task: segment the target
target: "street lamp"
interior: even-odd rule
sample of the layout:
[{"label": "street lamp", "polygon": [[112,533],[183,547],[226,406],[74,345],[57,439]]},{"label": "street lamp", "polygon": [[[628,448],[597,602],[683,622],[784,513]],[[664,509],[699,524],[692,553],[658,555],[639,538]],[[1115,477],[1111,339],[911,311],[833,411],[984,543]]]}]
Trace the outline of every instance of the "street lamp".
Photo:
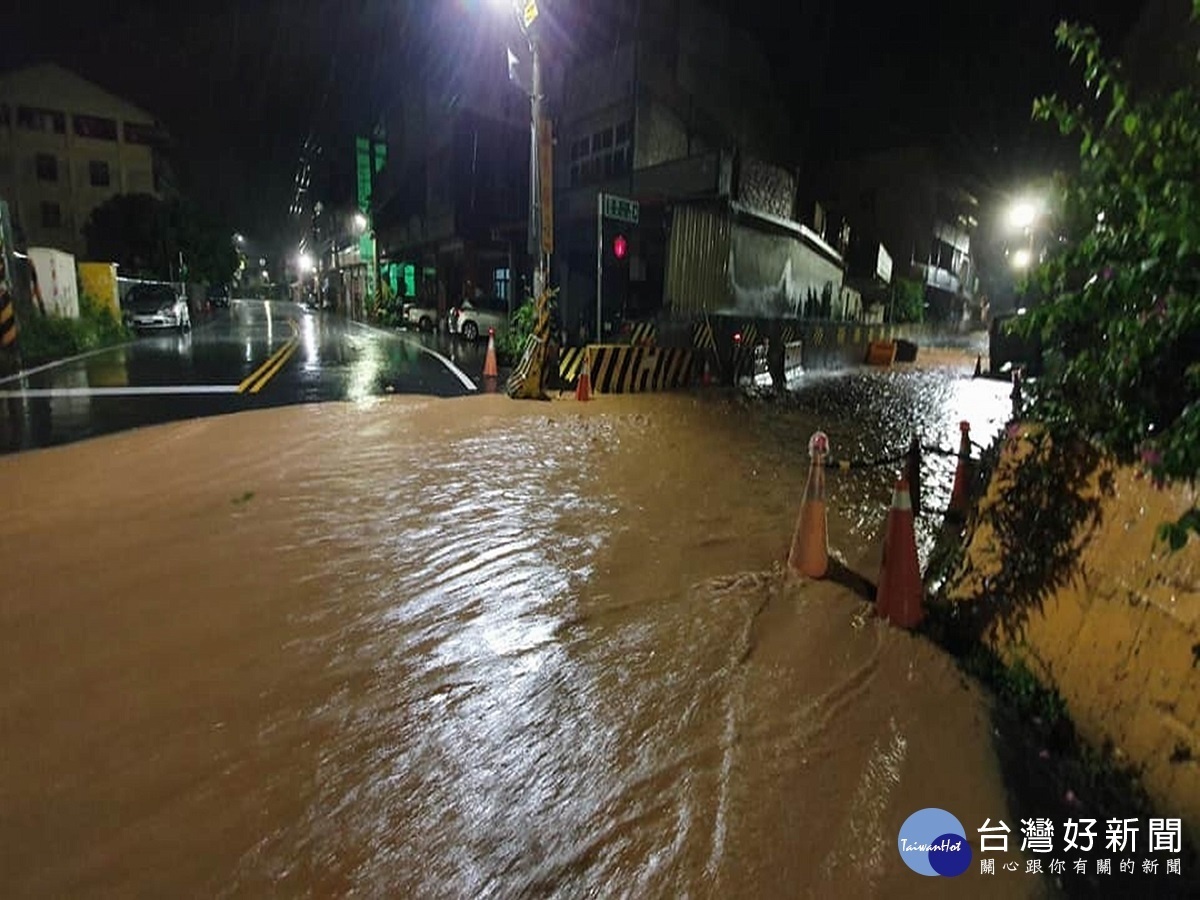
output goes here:
[{"label": "street lamp", "polygon": [[1013,253],[1011,259],[1013,267],[1019,270],[1025,270],[1030,266],[1033,256],[1032,251],[1026,248],[1020,248]]},{"label": "street lamp", "polygon": [[1024,199],[1014,202],[1009,208],[1007,214],[1007,220],[1010,227],[1015,231],[1024,231],[1031,228],[1036,221],[1040,214],[1040,206],[1034,201]]},{"label": "street lamp", "polygon": [[360,235],[365,232],[368,224],[367,218],[360,210],[359,212],[355,212],[352,218],[352,223],[355,233]]},{"label": "street lamp", "polygon": [[533,275],[533,293],[535,298],[540,298],[545,288],[548,263],[547,241],[543,239],[542,229],[547,226],[541,215],[541,188],[540,131],[543,114],[544,93],[538,34],[534,26],[540,15],[538,0],[489,0],[493,8],[502,9],[506,6],[516,16],[519,27],[527,40],[531,56],[532,82],[530,91],[531,111],[531,156],[528,234],[528,250],[537,260]]}]

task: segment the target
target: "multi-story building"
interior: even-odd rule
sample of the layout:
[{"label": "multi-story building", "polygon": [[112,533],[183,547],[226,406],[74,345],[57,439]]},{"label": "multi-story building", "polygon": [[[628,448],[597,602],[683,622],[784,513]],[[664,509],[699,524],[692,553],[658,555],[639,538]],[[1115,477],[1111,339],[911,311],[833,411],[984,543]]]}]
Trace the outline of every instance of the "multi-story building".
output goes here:
[{"label": "multi-story building", "polygon": [[[413,79],[384,114],[389,141],[388,163],[379,174],[373,202],[381,262],[403,275],[403,293],[415,295],[443,313],[463,298],[479,293],[520,303],[524,291],[518,273],[529,270],[526,235],[528,210],[530,125],[529,101],[507,75],[504,43],[499,38],[486,46],[487,52],[457,57],[452,53],[411,67]],[[461,29],[461,21],[434,23],[438,47],[453,47],[453,28]]]},{"label": "multi-story building", "polygon": [[[797,318],[815,313],[808,300],[826,293],[841,298],[842,260],[837,250],[796,219],[796,163],[799,153],[788,111],[776,94],[771,70],[759,45],[728,16],[702,0],[617,0],[608,9],[614,26],[604,40],[566,66],[557,110],[556,227],[555,280],[561,285],[564,316],[570,326],[608,336],[622,320],[721,314]],[[600,194],[620,196],[638,203],[638,223],[621,227],[627,248],[623,260],[610,259],[605,221],[597,215]]]},{"label": "multi-story building", "polygon": [[[749,315],[805,315],[808,299],[830,291],[841,298],[842,262],[839,252],[795,218],[797,146],[765,56],[750,35],[704,0],[611,0],[599,17],[572,3],[540,3],[546,110],[554,128],[552,283],[559,288],[559,311],[568,334],[610,335],[625,320],[733,312]],[[424,86],[411,83],[388,121],[392,146],[380,193],[378,223],[384,255],[416,261],[423,273],[435,273],[436,293],[443,304],[472,291],[520,297],[522,277],[531,268],[527,248],[530,124],[529,98],[507,77],[503,38],[482,34],[472,55],[448,53],[427,68],[436,74]],[[603,253],[613,222],[597,218],[601,193],[637,203],[637,222],[620,225],[621,259]],[[448,47],[444,34],[434,45]]]},{"label": "multi-story building", "polygon": [[837,165],[819,179],[825,204],[834,220],[848,222],[852,229],[850,259],[866,264],[861,276],[876,277],[880,246],[892,261],[895,276],[919,280],[924,286],[928,322],[949,325],[979,320],[978,275],[970,244],[978,223],[978,202],[946,164],[927,148],[913,147],[876,153]]},{"label": "multi-story building", "polygon": [[83,229],[93,209],[119,193],[160,194],[159,170],[156,164],[156,150],[162,143],[162,131],[152,115],[58,65],[46,64],[18,70],[0,77],[0,195],[10,203],[15,223],[28,245],[54,247],[81,255],[87,250]]}]

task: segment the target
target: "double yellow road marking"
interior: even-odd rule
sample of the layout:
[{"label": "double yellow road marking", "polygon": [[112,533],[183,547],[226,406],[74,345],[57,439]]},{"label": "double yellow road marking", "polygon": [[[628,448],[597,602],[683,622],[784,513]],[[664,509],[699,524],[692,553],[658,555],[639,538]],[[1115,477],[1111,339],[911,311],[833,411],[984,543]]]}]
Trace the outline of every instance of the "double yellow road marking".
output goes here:
[{"label": "double yellow road marking", "polygon": [[283,367],[299,347],[299,341],[296,324],[293,320],[288,320],[288,324],[292,331],[292,337],[237,386],[237,393],[258,393]]}]

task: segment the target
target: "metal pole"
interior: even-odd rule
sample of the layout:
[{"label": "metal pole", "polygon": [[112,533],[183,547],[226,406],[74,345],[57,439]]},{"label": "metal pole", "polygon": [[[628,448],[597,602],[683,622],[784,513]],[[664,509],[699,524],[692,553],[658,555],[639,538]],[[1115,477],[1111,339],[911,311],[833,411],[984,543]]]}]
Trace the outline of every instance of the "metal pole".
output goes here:
[{"label": "metal pole", "polygon": [[597,276],[596,299],[596,342],[601,341],[602,327],[602,277],[603,255],[603,230],[602,226],[603,216],[603,192],[597,191],[597,245],[596,270]]},{"label": "metal pole", "polygon": [[533,292],[535,298],[540,298],[545,286],[545,276],[541,237],[540,194],[540,125],[542,116],[543,92],[541,62],[537,39],[531,34],[529,38],[532,59],[531,128],[531,151],[529,249],[535,261],[533,277]]}]

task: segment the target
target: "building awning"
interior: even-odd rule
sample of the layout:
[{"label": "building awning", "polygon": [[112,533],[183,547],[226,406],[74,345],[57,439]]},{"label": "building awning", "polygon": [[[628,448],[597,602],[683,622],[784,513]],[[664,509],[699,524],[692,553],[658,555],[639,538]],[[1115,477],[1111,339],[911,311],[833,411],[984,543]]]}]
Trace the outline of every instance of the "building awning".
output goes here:
[{"label": "building awning", "polygon": [[828,258],[832,262],[840,267],[845,266],[842,255],[807,226],[750,208],[731,200],[730,207],[736,217],[747,219],[778,229],[798,237],[811,248]]}]

